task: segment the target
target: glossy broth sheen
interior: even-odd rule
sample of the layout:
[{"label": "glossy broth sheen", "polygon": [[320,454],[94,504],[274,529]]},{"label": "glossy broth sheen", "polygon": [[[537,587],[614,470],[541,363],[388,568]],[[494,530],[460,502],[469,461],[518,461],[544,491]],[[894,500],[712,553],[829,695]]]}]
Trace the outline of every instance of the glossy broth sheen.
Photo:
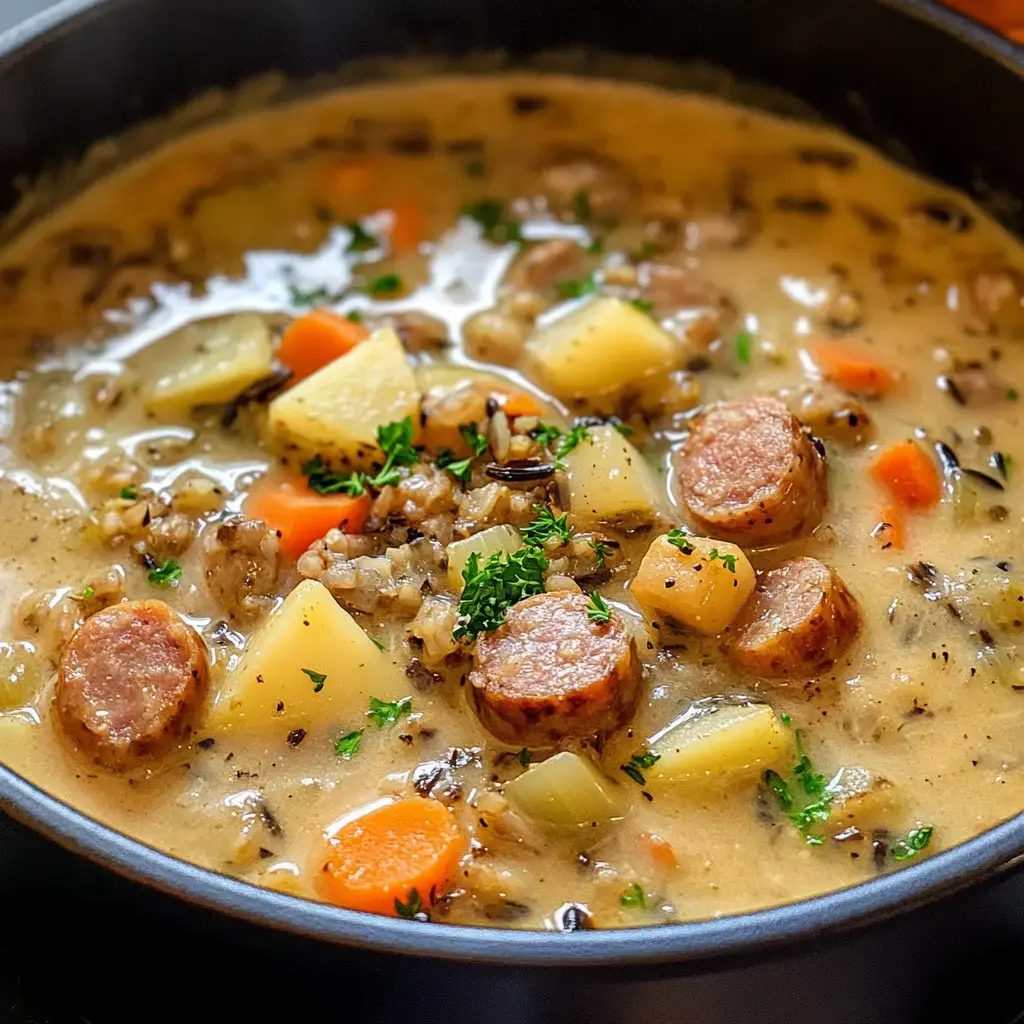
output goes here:
[{"label": "glossy broth sheen", "polygon": [[[900,866],[891,854],[911,828],[935,828],[923,857],[969,838],[1024,809],[1024,683],[1013,614],[992,624],[973,586],[979,572],[1013,595],[1022,534],[1020,401],[1024,380],[1018,244],[961,196],[902,170],[843,136],[698,98],[633,85],[523,75],[471,80],[456,78],[346,90],[196,132],[111,175],[16,237],[0,255],[0,568],[3,590],[0,756],[12,769],[113,828],[210,869],[316,899],[314,852],[328,824],[385,796],[426,792],[450,804],[472,847],[433,919],[518,927],[564,927],[564,904],[585,904],[597,926],[661,923],[747,911],[846,886]],[[409,353],[421,374],[439,362],[469,369],[487,364],[488,346],[462,347],[463,325],[493,306],[520,245],[489,243],[460,211],[488,196],[507,200],[529,244],[562,236],[592,248],[571,285],[544,289],[534,309],[544,323],[591,297],[571,295],[594,269],[598,288],[644,299],[627,269],[649,261],[691,267],[728,297],[709,321],[685,307],[665,320],[690,371],[675,384],[691,398],[658,418],[619,408],[665,489],[659,525],[605,534],[622,545],[599,592],[640,631],[645,686],[636,720],[606,742],[598,757],[626,810],[612,825],[556,831],[507,812],[499,790],[523,771],[515,746],[498,742],[479,724],[465,680],[469,658],[449,658],[435,687],[410,691],[414,710],[393,729],[367,729],[356,757],[337,757],[334,741],[361,721],[310,721],[305,736],[220,734],[209,744],[200,718],[189,744],[121,774],[93,765],[60,733],[50,709],[60,649],[53,618],[75,625],[74,600],[113,566],[127,598],[161,597],[189,618],[212,649],[214,692],[260,619],[233,619],[204,585],[201,537],[186,549],[177,586],[154,588],[130,541],[110,546],[94,523],[125,482],[102,469],[118,451],[132,458],[127,485],[172,495],[189,479],[211,480],[219,490],[201,528],[238,509],[251,482],[274,461],[252,409],[226,430],[216,409],[156,420],[145,415],[138,389],[187,355],[167,337],[185,322],[246,310],[267,316],[276,332],[311,301],[374,315],[420,311],[441,322],[452,344]],[[719,640],[649,626],[628,587],[651,538],[683,520],[671,491],[670,453],[686,433],[689,405],[795,389],[815,379],[808,343],[836,337],[861,344],[901,379],[886,398],[863,401],[875,428],[860,444],[827,439],[830,497],[823,523],[809,536],[750,556],[758,571],[807,553],[835,568],[861,604],[860,637],[830,669],[780,683],[745,674],[720,653]],[[893,783],[891,807],[855,835],[822,823],[823,844],[810,846],[756,778],[680,783],[646,791],[617,768],[697,699],[739,693],[767,702],[799,732],[817,773],[858,766]],[[912,436],[931,457],[939,440],[993,482],[950,473],[938,507],[904,516],[902,551],[885,541],[886,497],[868,472],[881,449]],[[568,152],[617,160],[638,186],[613,225],[596,210],[545,211],[540,173]],[[410,204],[422,212],[421,249],[367,263],[340,225],[362,218],[372,232]],[[400,665],[421,654],[405,641],[410,615],[377,608],[355,616]],[[543,394],[516,355],[491,368],[519,388]],[[954,383],[966,363],[991,387],[981,403]],[[639,834],[655,832],[671,845],[676,865],[653,861]],[[552,403],[545,418],[565,425],[594,409]],[[370,297],[368,283],[390,272],[402,276],[397,293]],[[274,585],[280,599],[297,583],[293,560]],[[984,294],[983,271],[1010,291]]]}]

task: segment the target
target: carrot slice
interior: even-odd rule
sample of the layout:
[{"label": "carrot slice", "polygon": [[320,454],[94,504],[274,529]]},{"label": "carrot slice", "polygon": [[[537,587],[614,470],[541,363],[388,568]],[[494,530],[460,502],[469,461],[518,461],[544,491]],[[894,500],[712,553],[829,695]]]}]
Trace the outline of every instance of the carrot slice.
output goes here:
[{"label": "carrot slice", "polygon": [[377,173],[375,162],[369,159],[359,159],[338,164],[329,168],[324,179],[324,188],[325,196],[328,201],[341,202],[365,196],[370,190]]},{"label": "carrot slice", "polygon": [[424,233],[424,215],[422,207],[416,202],[396,203],[392,208],[394,220],[389,233],[392,252],[398,255],[414,254],[418,249]]},{"label": "carrot slice", "polygon": [[278,359],[293,371],[292,383],[302,380],[334,360],[350,351],[368,336],[368,330],[360,323],[354,322],[327,309],[319,308],[291,322],[283,333],[278,352]]},{"label": "carrot slice", "polygon": [[891,498],[901,506],[911,509],[924,509],[935,505],[940,499],[942,491],[941,479],[936,465],[926,452],[914,441],[908,440],[896,444],[881,453],[871,469],[872,476],[889,494]]},{"label": "carrot slice", "polygon": [[243,511],[249,518],[261,520],[270,528],[279,531],[281,549],[286,556],[296,559],[314,542],[322,537],[331,529],[338,528],[347,533],[360,533],[373,501],[367,494],[355,498],[343,494],[321,495],[311,490],[302,478],[280,480],[263,480],[255,485],[243,503]]},{"label": "carrot slice", "polygon": [[675,854],[670,843],[658,834],[644,831],[637,834],[637,845],[639,850],[647,856],[654,866],[667,872],[675,872],[678,866]]},{"label": "carrot slice", "polygon": [[905,546],[905,525],[903,512],[901,508],[895,504],[885,505],[881,511],[880,524],[885,524],[889,527],[885,532],[883,540],[888,547],[897,550],[903,550]]},{"label": "carrot slice", "polygon": [[512,418],[523,416],[543,416],[544,410],[537,400],[527,392],[516,392],[511,394],[506,398],[502,407],[507,417]]},{"label": "carrot slice", "polygon": [[326,838],[326,850],[314,863],[315,878],[322,897],[336,906],[398,917],[398,903],[428,908],[432,898],[455,872],[465,847],[459,827],[454,817],[443,804],[433,799],[411,798],[386,804],[348,821]]},{"label": "carrot slice", "polygon": [[859,394],[882,395],[891,391],[897,383],[897,377],[893,370],[882,362],[871,352],[860,346],[849,343],[833,341],[819,341],[811,344],[808,349],[811,359],[824,379],[848,391]]}]

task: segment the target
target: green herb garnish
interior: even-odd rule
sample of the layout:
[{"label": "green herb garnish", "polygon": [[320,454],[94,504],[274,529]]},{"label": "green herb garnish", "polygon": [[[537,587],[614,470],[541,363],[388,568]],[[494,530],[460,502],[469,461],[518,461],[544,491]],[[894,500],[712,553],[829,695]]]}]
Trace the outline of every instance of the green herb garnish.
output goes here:
[{"label": "green herb garnish", "polygon": [[1005,396],[1008,401],[1017,401],[1019,398],[1019,393],[1018,389],[1011,387],[1006,390]]},{"label": "green herb garnish", "polygon": [[736,335],[735,342],[736,357],[740,364],[747,365],[751,362],[753,339],[749,333],[744,331]]},{"label": "green herb garnish", "polygon": [[125,500],[134,501],[138,500],[139,495],[137,486],[132,485],[124,487],[120,490],[120,498]]},{"label": "green herb garnish", "polygon": [[463,483],[467,483],[470,477],[473,457],[469,457],[459,460],[455,460],[453,452],[447,448],[442,448],[437,455],[435,461],[438,468],[446,469]]},{"label": "green herb garnish", "polygon": [[336,740],[334,749],[336,755],[346,760],[350,759],[358,753],[364,730],[358,729],[350,732]]},{"label": "green herb garnish", "polygon": [[410,713],[412,709],[412,699],[410,695],[391,702],[382,701],[372,696],[369,699],[369,709],[365,714],[373,721],[377,728],[393,727],[401,717]]},{"label": "green herb garnish", "polygon": [[624,891],[620,897],[620,904],[625,907],[634,907],[646,909],[647,905],[644,891],[642,887],[638,882],[634,882]]},{"label": "green herb garnish", "polygon": [[608,418],[607,422],[621,435],[625,437],[631,436],[634,432],[632,427],[625,423],[617,416],[612,415]]},{"label": "green herb garnish", "polygon": [[787,812],[791,809],[793,801],[789,785],[776,771],[769,769],[763,774],[763,781],[767,789],[774,795],[782,810]]},{"label": "green herb garnish", "polygon": [[580,190],[575,193],[572,198],[571,205],[573,214],[576,220],[581,223],[589,221],[592,215],[591,205],[589,195],[586,191]]},{"label": "green herb garnish", "polygon": [[310,678],[314,685],[313,689],[316,694],[322,691],[327,677],[326,674],[322,673],[306,668],[300,670]]},{"label": "green herb garnish", "polygon": [[429,913],[424,905],[417,889],[413,888],[409,892],[406,903],[402,903],[396,896],[394,903],[395,910],[398,916],[405,919],[416,919],[419,915],[425,915],[429,921]]},{"label": "green herb garnish", "polygon": [[556,517],[549,505],[535,505],[534,510],[537,514],[536,518],[521,530],[521,535],[525,543],[539,548],[544,546],[547,541],[554,537],[558,539],[560,544],[566,544],[570,541],[572,532],[567,522],[568,512]]},{"label": "green herb garnish", "polygon": [[786,727],[791,727],[792,720],[791,717],[788,713],[783,713],[779,716],[782,724]]},{"label": "green herb garnish", "polygon": [[361,323],[363,320],[363,315],[361,311],[357,309],[354,309],[345,314],[346,319],[355,323]]},{"label": "green herb garnish", "polygon": [[389,646],[385,641],[376,637],[370,636],[371,642],[382,652],[389,651]]},{"label": "green herb garnish", "polygon": [[563,435],[563,431],[559,428],[551,424],[540,423],[530,431],[528,434],[544,447],[549,447]]},{"label": "green herb garnish", "polygon": [[81,595],[83,599],[87,599],[93,597],[95,593],[95,589],[90,585],[86,585],[88,586],[84,587]]},{"label": "green herb garnish", "polygon": [[522,241],[521,223],[506,214],[506,204],[503,200],[490,198],[480,200],[463,209],[463,214],[477,222],[484,237],[493,243],[502,244]]},{"label": "green herb garnish", "polygon": [[524,768],[528,767],[532,761],[532,754],[528,748],[524,747],[516,754],[516,758]]},{"label": "green herb garnish", "polygon": [[596,557],[596,569],[604,569],[606,560],[613,552],[613,548],[606,543],[592,539],[587,544],[594,550]]},{"label": "green herb garnish", "polygon": [[718,560],[722,561],[728,571],[734,574],[736,573],[736,560],[737,556],[733,555],[723,555],[718,552],[717,548],[712,548],[708,556],[709,563]]},{"label": "green herb garnish", "polygon": [[335,473],[325,466],[322,458],[319,454],[302,465],[302,473],[307,476],[308,487],[316,493],[323,495],[343,493],[356,498],[365,493],[366,476],[357,472],[346,474]]},{"label": "green herb garnish", "polygon": [[472,639],[482,632],[488,632],[498,628],[504,621],[507,610],[521,600],[544,592],[544,574],[548,568],[548,561],[538,548],[528,545],[518,551],[509,553],[495,552],[481,567],[477,552],[470,555],[462,572],[465,587],[458,607],[459,619],[453,633],[455,639]]},{"label": "green herb garnish", "polygon": [[401,477],[396,466],[409,466],[415,464],[418,458],[418,454],[412,445],[413,425],[411,417],[406,417],[401,421],[392,423],[379,427],[377,431],[377,443],[387,456],[385,464],[379,473],[368,481],[371,486],[378,489],[397,482]]},{"label": "green herb garnish", "polygon": [[559,445],[555,453],[555,459],[556,465],[560,468],[565,468],[561,460],[571,451],[577,447],[585,438],[588,438],[588,428],[585,424],[581,424],[574,427],[567,433],[561,436]]},{"label": "green herb garnish", "polygon": [[320,286],[305,291],[291,282],[288,286],[290,303],[295,306],[308,306],[327,301],[331,298],[331,294],[325,286]]},{"label": "green herb garnish", "polygon": [[604,624],[610,622],[611,610],[599,593],[595,591],[591,593],[587,608],[588,619],[597,624]]},{"label": "green herb garnish", "polygon": [[475,456],[479,456],[485,453],[488,447],[488,442],[485,436],[478,432],[476,423],[461,424],[458,429],[462,438],[473,451]]},{"label": "green herb garnish", "polygon": [[666,536],[666,541],[681,550],[683,554],[688,556],[694,553],[695,549],[691,542],[689,535],[682,528],[673,528]]},{"label": "green herb garnish", "polygon": [[651,768],[662,756],[649,751],[633,755],[626,764],[620,765],[620,769],[632,780],[641,786],[646,785],[646,779],[642,772]]},{"label": "green herb garnish", "polygon": [[483,159],[478,158],[468,162],[465,166],[464,170],[467,177],[474,178],[481,178],[485,176],[486,172],[486,166]]},{"label": "green herb garnish", "polygon": [[653,317],[654,313],[654,305],[651,300],[640,298],[630,300],[630,304],[639,311],[644,314]]},{"label": "green herb garnish", "polygon": [[174,560],[168,559],[155,569],[149,571],[147,575],[148,581],[155,586],[169,587],[182,577],[183,573],[182,567]]},{"label": "green herb garnish", "polygon": [[775,797],[780,807],[801,833],[808,845],[823,845],[826,837],[812,830],[816,823],[825,821],[830,817],[832,797],[827,788],[827,778],[814,770],[810,759],[804,750],[801,729],[795,732],[798,760],[792,771],[795,782],[811,801],[800,808],[794,809],[795,799],[792,790],[792,785],[772,770],[766,771],[762,777],[764,784]]},{"label": "green herb garnish", "polygon": [[605,250],[605,246],[604,239],[599,237],[595,237],[586,248],[586,253],[593,255],[602,255]]},{"label": "green herb garnish", "polygon": [[909,831],[905,839],[898,840],[891,846],[891,855],[895,861],[903,861],[911,859],[920,851],[927,847],[931,841],[935,826],[928,825],[919,827]]},{"label": "green herb garnish", "polygon": [[376,238],[371,233],[367,232],[360,222],[357,221],[347,222],[345,226],[352,236],[346,248],[346,252],[364,251],[376,247],[378,243]]},{"label": "green herb garnish", "polygon": [[597,291],[597,283],[592,275],[586,278],[562,281],[555,284],[555,292],[558,297],[565,300],[578,299]]},{"label": "green herb garnish", "polygon": [[402,286],[402,278],[397,274],[391,273],[379,276],[370,281],[367,290],[373,296],[387,295],[398,291]]}]

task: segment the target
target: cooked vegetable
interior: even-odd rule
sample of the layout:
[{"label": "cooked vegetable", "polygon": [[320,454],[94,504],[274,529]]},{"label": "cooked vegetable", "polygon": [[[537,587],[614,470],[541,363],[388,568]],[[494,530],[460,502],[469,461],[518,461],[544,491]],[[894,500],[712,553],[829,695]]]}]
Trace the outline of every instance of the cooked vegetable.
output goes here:
[{"label": "cooked vegetable", "polygon": [[430,909],[424,900],[441,891],[455,872],[466,845],[456,820],[443,804],[431,799],[414,798],[385,803],[330,829],[312,867],[314,881],[324,899],[338,906],[380,914],[411,917]]},{"label": "cooked vegetable", "polygon": [[695,785],[707,782],[726,782],[743,781],[758,777],[769,765],[784,763],[792,748],[792,737],[769,706],[761,704],[724,704],[715,709],[694,707],[649,740],[650,749],[661,758],[650,772],[651,782],[674,781]]},{"label": "cooked vegetable", "polygon": [[244,390],[270,374],[272,355],[270,333],[265,320],[256,314],[242,314],[219,320],[202,322],[188,326],[168,340],[168,347],[181,362],[170,372],[157,378],[143,395],[146,410],[157,416],[172,418],[180,416],[194,407],[227,403]]},{"label": "cooked vegetable", "polygon": [[290,323],[283,333],[278,351],[278,359],[292,370],[291,383],[296,383],[308,377],[334,360],[346,354],[370,335],[364,326],[328,309],[316,309]]},{"label": "cooked vegetable", "polygon": [[632,594],[646,609],[668,616],[685,625],[707,634],[718,634],[731,623],[753,592],[756,582],[755,573],[743,550],[731,543],[686,535],[680,546],[667,536],[656,538],[650,546],[631,585]]},{"label": "cooked vegetable", "polygon": [[[381,651],[319,582],[307,579],[298,585],[252,637],[239,664],[230,670],[212,705],[207,725],[212,729],[285,735],[294,726],[309,728],[324,721],[355,722],[362,719],[371,697],[399,700],[406,695],[408,683],[402,671]],[[328,681],[318,690],[303,666],[316,666],[312,671]]]},{"label": "cooked vegetable", "polygon": [[449,586],[457,593],[463,590],[465,583],[463,572],[470,555],[477,554],[480,564],[485,564],[493,555],[501,553],[507,555],[517,551],[524,546],[519,534],[514,527],[504,524],[486,529],[468,538],[450,544],[447,550]]},{"label": "cooked vegetable", "polygon": [[280,479],[268,477],[255,484],[242,505],[247,517],[265,522],[268,527],[279,532],[282,553],[296,560],[312,543],[321,538],[330,530],[336,528],[348,533],[360,533],[371,506],[371,496],[363,494],[355,498],[343,493],[319,494],[312,490],[299,478]]},{"label": "cooked vegetable", "polygon": [[564,456],[570,499],[570,511],[577,522],[614,522],[630,519],[646,520],[651,518],[661,506],[660,489],[652,471],[635,447],[610,424],[589,429],[589,443],[579,444]]},{"label": "cooked vegetable", "polygon": [[863,834],[869,834],[875,828],[884,827],[893,817],[900,805],[899,792],[892,782],[863,767],[852,766],[840,769],[824,788],[830,797],[831,819],[835,823],[834,833],[849,827],[857,827]]},{"label": "cooked vegetable", "polygon": [[272,401],[269,408],[268,426],[272,436],[283,445],[293,445],[303,452],[348,460],[355,465],[364,466],[379,458],[377,435],[381,428],[408,418],[415,424],[419,418],[420,391],[399,340],[393,329],[386,328],[374,332],[369,338]]},{"label": "cooked vegetable", "polygon": [[884,488],[893,500],[906,508],[914,510],[926,509],[939,502],[942,492],[941,476],[933,460],[915,441],[907,440],[896,444],[882,452],[871,468],[873,478]]},{"label": "cooked vegetable", "polygon": [[622,814],[623,809],[610,781],[588,760],[570,751],[563,751],[541,762],[533,764],[527,771],[505,786],[505,795],[513,806],[528,817],[553,825],[564,826],[589,825],[593,822],[603,824]]},{"label": "cooked vegetable", "polygon": [[830,383],[855,394],[880,396],[888,393],[896,386],[898,379],[894,371],[869,350],[855,343],[835,341],[819,341],[809,345],[809,354],[821,377]]},{"label": "cooked vegetable", "polygon": [[399,256],[415,254],[423,238],[424,226],[424,211],[422,206],[415,202],[400,202],[392,206],[392,222],[388,232],[392,252]]},{"label": "cooked vegetable", "polygon": [[535,332],[525,347],[538,374],[555,395],[564,398],[613,394],[653,374],[671,370],[684,359],[684,348],[648,316],[620,298],[600,297]]},{"label": "cooked vegetable", "polygon": [[544,408],[539,401],[526,391],[519,391],[511,394],[505,399],[502,408],[509,420],[521,416],[534,416],[538,417],[544,415]]}]

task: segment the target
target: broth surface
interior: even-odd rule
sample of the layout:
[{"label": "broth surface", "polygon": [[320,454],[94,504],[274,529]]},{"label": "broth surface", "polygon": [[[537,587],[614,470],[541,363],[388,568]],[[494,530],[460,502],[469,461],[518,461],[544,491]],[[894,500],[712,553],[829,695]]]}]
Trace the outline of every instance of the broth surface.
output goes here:
[{"label": "broth surface", "polygon": [[[701,98],[632,85],[523,74],[347,89],[195,132],[106,178],[23,232],[0,253],[0,576],[3,586],[0,758],[36,784],[122,832],[211,869],[315,899],[323,831],[382,798],[420,796],[451,807],[467,853],[430,910],[433,920],[494,926],[566,928],[566,904],[580,904],[597,927],[663,923],[747,911],[850,885],[961,842],[1024,809],[1024,678],[1018,657],[1022,511],[1019,388],[1024,388],[1021,246],[961,195],[909,173],[842,135]],[[254,633],[308,571],[292,556],[255,603],[222,592],[210,575],[209,537],[265,474],[295,473],[306,458],[268,433],[266,401],[248,405],[225,427],[222,403],[170,413],[147,407],[147,388],[202,350],[202,336],[176,332],[216,317],[255,312],[278,338],[289,323],[319,305],[357,315],[368,328],[395,324],[423,392],[443,397],[465,381],[534,404],[524,419],[571,430],[575,417],[618,417],[658,485],[649,513],[593,522],[567,502],[566,473],[510,488],[520,500],[506,516],[470,502],[405,512],[375,488],[369,546],[337,559],[380,558],[436,528],[440,544],[504,521],[523,528],[537,500],[567,512],[581,549],[548,548],[552,574],[599,592],[635,638],[644,676],[637,714],[597,742],[577,739],[545,748],[497,739],[473,708],[470,645],[406,632],[427,601],[453,611],[444,562],[412,575],[417,595],[390,592],[370,573],[340,600],[408,684],[396,723],[378,728],[363,709],[257,731],[240,721],[214,728],[206,718]],[[653,539],[686,522],[676,459],[698,408],[717,401],[779,393],[824,441],[829,494],[821,525],[782,544],[743,548],[759,574],[808,555],[835,569],[860,605],[860,633],[832,664],[773,679],[740,667],[722,651],[722,638],[675,627],[637,600],[630,585]],[[212,658],[209,692],[187,738],[166,754],[116,771],[97,765],[63,734],[53,709],[54,679],[69,636],[85,615],[122,598],[166,600],[201,633]],[[804,828],[790,819],[760,769],[771,767],[801,808],[797,747],[770,765],[657,782],[657,767],[619,770],[698,700],[730,698],[703,709],[769,706],[826,781],[857,767],[871,783],[848,815],[836,796],[824,819]],[[596,299],[612,295],[659,324],[675,345],[672,370],[579,400],[551,394],[523,341]],[[610,821],[555,828],[509,805],[503,787],[552,755],[557,745],[598,765],[618,809]],[[901,510],[871,472],[882,453],[910,439],[933,466],[942,500]],[[815,344],[851,346],[889,377],[883,395],[824,391]],[[444,467],[426,475],[462,495],[491,485],[481,456],[466,487]],[[531,277],[523,261],[558,238],[572,243],[562,266],[554,256]],[[362,728],[358,752],[341,757],[335,741]],[[182,572],[165,587],[151,573],[172,560]],[[492,401],[486,438],[506,446]],[[523,453],[545,461],[522,429]],[[294,666],[318,673],[295,645]]]}]

